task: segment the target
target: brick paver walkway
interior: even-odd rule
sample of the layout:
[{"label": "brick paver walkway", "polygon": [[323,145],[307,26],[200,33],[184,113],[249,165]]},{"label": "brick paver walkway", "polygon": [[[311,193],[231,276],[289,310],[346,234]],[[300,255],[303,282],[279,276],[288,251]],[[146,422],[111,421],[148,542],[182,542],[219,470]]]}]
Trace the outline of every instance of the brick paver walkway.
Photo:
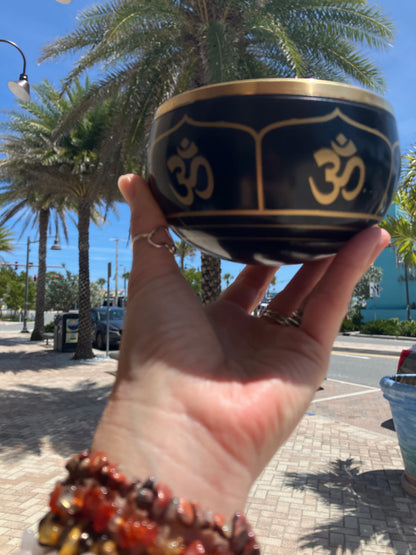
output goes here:
[{"label": "brick paver walkway", "polygon": [[[253,486],[247,505],[247,513],[260,539],[264,555],[321,554],[416,554],[416,499],[402,491],[400,481],[403,465],[395,433],[392,429],[390,409],[379,390],[334,381],[326,380],[299,426],[286,444],[276,454]],[[0,555],[9,555],[18,547],[22,529],[29,528],[35,530],[39,519],[45,511],[48,494],[57,478],[64,475],[63,463],[71,454],[88,446],[114,379],[116,361],[101,356],[91,362],[73,363],[70,353],[57,353],[44,343],[33,343],[19,333],[0,331]]]}]

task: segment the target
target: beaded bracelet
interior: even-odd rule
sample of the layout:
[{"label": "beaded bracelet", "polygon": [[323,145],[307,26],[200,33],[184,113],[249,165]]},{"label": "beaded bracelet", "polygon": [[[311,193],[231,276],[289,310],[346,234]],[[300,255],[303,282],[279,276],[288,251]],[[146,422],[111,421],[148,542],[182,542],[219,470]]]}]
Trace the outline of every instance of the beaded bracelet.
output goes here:
[{"label": "beaded bracelet", "polygon": [[86,553],[101,555],[258,555],[260,551],[253,532],[242,514],[236,513],[228,525],[222,515],[209,511],[203,511],[197,504],[181,498],[174,498],[169,488],[151,478],[144,482],[128,480],[116,465],[111,464],[103,452],[84,451],[70,459],[66,465],[69,477],[64,481],[58,482],[50,496],[50,510],[40,522],[38,541],[43,546],[58,549],[60,554],[75,555]]}]

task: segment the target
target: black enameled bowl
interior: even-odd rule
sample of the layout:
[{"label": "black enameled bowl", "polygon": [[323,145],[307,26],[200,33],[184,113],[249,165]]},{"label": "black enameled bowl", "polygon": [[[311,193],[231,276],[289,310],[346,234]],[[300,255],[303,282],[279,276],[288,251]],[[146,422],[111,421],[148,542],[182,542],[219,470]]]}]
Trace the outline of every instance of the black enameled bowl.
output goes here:
[{"label": "black enameled bowl", "polygon": [[159,107],[154,118],[148,152],[148,179],[153,192],[175,233],[204,252],[237,262],[270,264],[297,263],[333,254],[353,235],[383,218],[392,199],[400,168],[400,150],[396,122],[390,105],[377,95],[353,86],[316,80],[269,79],[240,81],[199,88],[174,97]]}]

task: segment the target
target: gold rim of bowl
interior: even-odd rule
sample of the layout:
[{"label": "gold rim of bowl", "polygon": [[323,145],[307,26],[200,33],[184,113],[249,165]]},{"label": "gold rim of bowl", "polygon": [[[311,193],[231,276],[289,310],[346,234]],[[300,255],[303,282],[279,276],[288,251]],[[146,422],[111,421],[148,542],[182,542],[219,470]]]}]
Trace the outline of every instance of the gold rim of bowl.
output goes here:
[{"label": "gold rim of bowl", "polygon": [[308,97],[344,100],[365,104],[386,110],[394,115],[392,107],[389,102],[379,95],[358,87],[342,83],[313,79],[253,79],[249,80],[234,81],[206,86],[187,91],[171,98],[158,107],[155,116],[157,118],[176,109],[201,100],[233,96],[268,95],[292,95]]}]

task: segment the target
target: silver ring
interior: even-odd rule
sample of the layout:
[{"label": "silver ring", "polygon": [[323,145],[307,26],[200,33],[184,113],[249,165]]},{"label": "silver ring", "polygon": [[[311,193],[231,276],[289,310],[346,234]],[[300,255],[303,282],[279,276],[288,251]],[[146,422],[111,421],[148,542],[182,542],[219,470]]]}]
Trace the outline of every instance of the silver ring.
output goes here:
[{"label": "silver ring", "polygon": [[[163,225],[159,226],[150,232],[148,233],[139,234],[133,237],[131,243],[132,249],[135,242],[140,239],[147,239],[147,242],[152,246],[158,248],[166,248],[170,253],[174,255],[177,249],[170,236],[169,232],[169,228]],[[158,243],[153,240],[154,236],[160,231],[164,231],[172,242],[170,244],[166,242],[162,242]]]},{"label": "silver ring", "polygon": [[290,316],[286,317],[275,311],[268,309],[266,309],[261,315],[260,317],[266,317],[272,320],[279,325],[285,326],[300,327],[302,320],[302,314],[300,310],[295,310]]}]

